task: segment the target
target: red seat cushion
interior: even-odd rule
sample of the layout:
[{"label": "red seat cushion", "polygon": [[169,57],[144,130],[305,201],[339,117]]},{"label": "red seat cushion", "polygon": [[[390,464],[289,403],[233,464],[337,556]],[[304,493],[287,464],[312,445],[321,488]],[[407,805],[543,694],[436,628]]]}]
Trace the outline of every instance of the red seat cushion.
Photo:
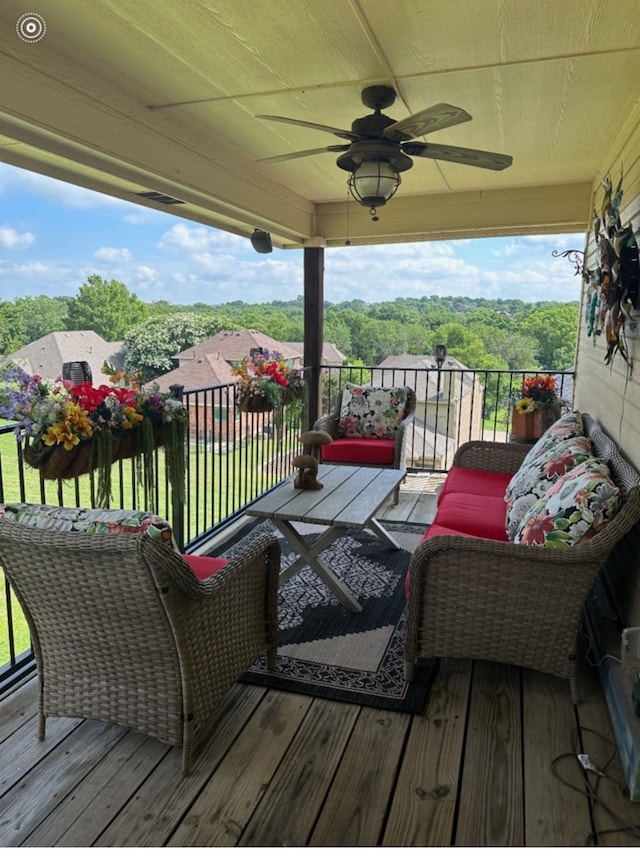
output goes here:
[{"label": "red seat cushion", "polygon": [[438,525],[477,537],[486,538],[499,541],[508,541],[505,524],[506,518],[506,506],[503,496],[498,497],[473,495],[448,492],[439,503],[435,518],[433,522]]},{"label": "red seat cushion", "polygon": [[502,473],[479,469],[460,467],[453,467],[449,472],[438,495],[438,504],[448,492],[496,497],[500,497],[504,499],[507,487],[512,477],[512,473]]},{"label": "red seat cushion", "polygon": [[181,558],[188,564],[197,579],[204,581],[210,578],[222,568],[228,564],[228,560],[224,558],[183,554],[181,554]]},{"label": "red seat cushion", "polygon": [[392,465],[395,457],[395,439],[383,439],[369,438],[355,439],[345,438],[335,440],[321,447],[322,462],[330,463],[370,464],[384,466]]}]

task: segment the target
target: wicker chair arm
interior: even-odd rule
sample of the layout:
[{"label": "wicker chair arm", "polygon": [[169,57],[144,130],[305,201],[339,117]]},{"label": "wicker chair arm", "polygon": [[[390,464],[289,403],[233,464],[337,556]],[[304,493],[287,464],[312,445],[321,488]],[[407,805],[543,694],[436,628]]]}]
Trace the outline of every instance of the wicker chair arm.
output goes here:
[{"label": "wicker chair arm", "polygon": [[601,564],[602,552],[575,547],[563,551],[453,536],[436,536],[417,547],[410,564],[410,585],[407,622],[406,662],[412,665],[418,656],[455,657],[494,660],[514,663],[569,678],[573,677],[576,637],[583,605]]},{"label": "wicker chair arm", "polygon": [[454,455],[453,466],[488,470],[505,473],[514,473],[518,470],[530,448],[529,446],[523,444],[486,441],[475,441],[467,441],[459,447]]},{"label": "wicker chair arm", "polygon": [[321,417],[314,422],[313,430],[324,431],[331,435],[335,439],[338,434],[338,426],[339,414],[335,411],[334,413]]},{"label": "wicker chair arm", "polygon": [[194,600],[209,598],[215,595],[221,588],[232,584],[232,580],[239,574],[248,574],[258,566],[261,574],[266,575],[269,581],[274,577],[276,586],[280,568],[280,547],[277,538],[272,535],[265,535],[257,539],[247,547],[246,551],[232,559],[211,577],[205,580],[200,580],[195,577],[188,565],[164,545],[145,539],[141,544],[153,568],[162,569],[185,595]]}]

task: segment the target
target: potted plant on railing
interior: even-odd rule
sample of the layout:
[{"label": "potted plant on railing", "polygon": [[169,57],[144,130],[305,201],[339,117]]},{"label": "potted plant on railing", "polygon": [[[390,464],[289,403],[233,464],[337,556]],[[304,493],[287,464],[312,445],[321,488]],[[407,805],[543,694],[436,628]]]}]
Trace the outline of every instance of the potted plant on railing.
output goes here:
[{"label": "potted plant on railing", "polygon": [[511,433],[517,437],[525,439],[538,439],[548,427],[560,417],[563,401],[557,396],[556,381],[552,375],[536,376],[524,378],[519,397],[515,402],[513,407]]},{"label": "potted plant on railing", "polygon": [[106,362],[102,372],[109,374],[112,385],[105,384],[95,387],[88,383],[75,384],[70,380],[59,378],[52,382],[37,375],[30,375],[17,366],[4,371],[4,388],[0,387],[0,417],[17,421],[14,431],[23,445],[23,460],[47,479],[67,479],[95,471],[97,475],[97,505],[108,505],[111,494],[111,467],[114,461],[129,458],[136,458],[138,476],[150,495],[155,481],[153,452],[158,447],[164,445],[168,476],[175,500],[184,498],[186,409],[179,401],[157,391],[157,386],[144,391],[137,376],[115,371]]},{"label": "potted plant on railing", "polygon": [[237,385],[236,405],[241,412],[269,412],[273,410],[281,410],[286,405],[297,412],[302,408],[304,386],[301,373],[287,364],[279,352],[263,349],[239,361],[230,370],[238,378]]}]

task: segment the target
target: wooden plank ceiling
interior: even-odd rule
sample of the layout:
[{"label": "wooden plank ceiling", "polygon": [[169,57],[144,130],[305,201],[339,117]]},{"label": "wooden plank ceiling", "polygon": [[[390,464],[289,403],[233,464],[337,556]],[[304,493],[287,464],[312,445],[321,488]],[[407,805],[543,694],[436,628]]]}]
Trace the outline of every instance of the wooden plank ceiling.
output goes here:
[{"label": "wooden plank ceiling", "polygon": [[[270,231],[275,246],[289,247],[430,240],[455,237],[577,231],[588,229],[591,186],[633,131],[640,71],[640,19],[637,0],[325,0],[100,0],[39,0],[36,9],[47,29],[38,41],[25,40],[34,30],[16,28],[27,8],[22,0],[3,0],[0,10],[0,160],[154,207],[164,203],[140,199],[139,192],[155,191],[181,201],[168,209],[181,216],[247,236],[257,227]],[[359,97],[365,85],[393,85],[398,100],[384,112],[397,121],[441,101],[464,108],[474,118],[417,140],[512,154],[514,165],[500,172],[418,157],[395,195],[372,222],[367,209],[348,199],[346,173],[335,165],[335,152],[266,164],[259,159],[346,142],[326,131],[255,118],[267,113],[348,130],[353,120],[369,113]]]}]

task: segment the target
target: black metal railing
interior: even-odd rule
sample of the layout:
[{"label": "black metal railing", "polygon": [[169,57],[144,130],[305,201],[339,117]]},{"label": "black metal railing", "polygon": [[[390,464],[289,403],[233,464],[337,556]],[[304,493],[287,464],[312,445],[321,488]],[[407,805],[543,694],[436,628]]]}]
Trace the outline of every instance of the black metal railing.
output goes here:
[{"label": "black metal railing", "polygon": [[[232,384],[184,390],[182,396],[189,413],[186,474],[186,502],[177,509],[172,500],[162,450],[156,452],[157,483],[151,498],[139,488],[134,461],[126,460],[114,463],[112,507],[152,509],[168,519],[187,549],[202,545],[227,523],[241,517],[248,505],[292,472],[292,459],[301,451],[300,434],[307,426],[309,418],[288,408],[264,413],[243,413],[236,407],[236,387]],[[414,423],[406,434],[406,458],[408,471],[446,472],[459,444],[470,439],[507,440],[511,426],[512,400],[517,397],[524,378],[535,373],[461,369],[446,363],[440,368],[322,367],[322,413],[330,413],[337,405],[344,382],[389,386],[409,385],[416,391],[417,405]],[[63,482],[46,480],[24,463],[19,445],[10,425],[0,426],[0,502],[29,502],[82,507],[95,507],[96,485],[91,475]],[[0,570],[0,688],[16,681],[34,667],[27,628],[19,606]],[[558,394],[570,404],[572,397],[573,372],[557,372]]]},{"label": "black metal railing", "polygon": [[[547,372],[460,369],[446,361],[442,367],[432,366],[414,368],[344,367],[322,366],[322,409],[326,414],[336,409],[345,382],[377,386],[409,386],[416,392],[417,404],[414,421],[406,436],[406,461],[408,471],[426,471],[443,472],[448,470],[456,450],[463,442],[474,439],[493,440],[506,440],[510,439],[513,404],[520,396],[521,387],[526,377]],[[570,407],[573,396],[573,371],[550,372],[555,377],[558,396]]]}]

